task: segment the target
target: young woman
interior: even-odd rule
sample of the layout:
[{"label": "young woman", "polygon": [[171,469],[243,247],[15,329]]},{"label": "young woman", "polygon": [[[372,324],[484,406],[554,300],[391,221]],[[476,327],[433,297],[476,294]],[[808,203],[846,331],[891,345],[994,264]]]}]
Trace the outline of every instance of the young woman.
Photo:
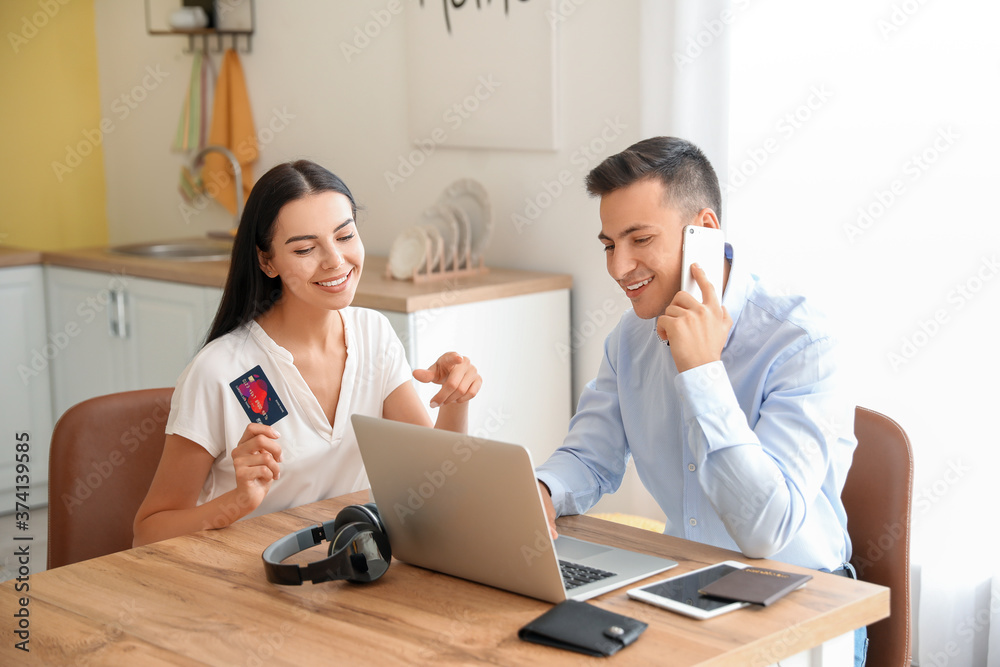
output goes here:
[{"label": "young woman", "polygon": [[[172,398],[163,454],[149,491],[133,523],[136,546],[208,528],[220,528],[246,516],[263,514],[366,488],[366,476],[349,417],[356,413],[430,426],[432,421],[417,396],[402,346],[385,317],[371,309],[350,308],[364,264],[364,249],[358,234],[355,202],[348,188],[336,175],[309,161],[298,161],[273,167],[254,185],[236,236],[225,291],[206,344],[181,375]],[[483,381],[467,358],[450,351],[429,368],[412,371],[413,379],[442,385],[429,404],[440,408],[435,427],[463,432],[467,429],[468,400],[476,395]]]}]

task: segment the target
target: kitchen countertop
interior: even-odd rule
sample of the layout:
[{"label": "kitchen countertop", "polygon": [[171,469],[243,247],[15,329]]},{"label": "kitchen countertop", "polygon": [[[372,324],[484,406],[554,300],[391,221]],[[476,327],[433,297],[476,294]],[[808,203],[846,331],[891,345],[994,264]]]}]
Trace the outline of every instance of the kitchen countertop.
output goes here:
[{"label": "kitchen countertop", "polygon": [[[418,284],[385,278],[387,257],[367,256],[354,301],[355,306],[406,313],[486,300],[571,288],[571,275],[490,267],[485,274]],[[86,270],[121,273],[125,275],[203,286],[223,288],[228,270],[229,261],[183,261],[129,256],[110,252],[106,246],[60,251],[19,251],[15,249],[0,249],[0,267],[39,263]]]},{"label": "kitchen countertop", "polygon": [[41,254],[43,263],[56,266],[122,274],[128,276],[148,278],[180,283],[211,287],[222,288],[225,283],[229,262],[225,260],[219,261],[187,261],[151,258],[113,253],[106,246],[58,251],[46,251]]},{"label": "kitchen countertop", "polygon": [[22,249],[8,246],[0,247],[0,268],[21,266],[37,264],[42,261],[42,253],[39,251]]}]

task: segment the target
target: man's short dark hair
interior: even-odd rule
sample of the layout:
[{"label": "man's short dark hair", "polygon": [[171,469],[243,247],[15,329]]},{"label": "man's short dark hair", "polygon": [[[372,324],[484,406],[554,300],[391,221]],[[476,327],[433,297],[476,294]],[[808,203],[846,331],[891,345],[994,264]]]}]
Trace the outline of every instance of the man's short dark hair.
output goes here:
[{"label": "man's short dark hair", "polygon": [[721,222],[721,193],[718,178],[711,164],[699,148],[686,140],[673,137],[653,137],[636,143],[618,154],[608,157],[590,172],[586,179],[586,187],[591,196],[603,196],[644,179],[657,179],[663,184],[667,203],[677,209],[686,217],[692,217],[704,208],[711,208]]}]

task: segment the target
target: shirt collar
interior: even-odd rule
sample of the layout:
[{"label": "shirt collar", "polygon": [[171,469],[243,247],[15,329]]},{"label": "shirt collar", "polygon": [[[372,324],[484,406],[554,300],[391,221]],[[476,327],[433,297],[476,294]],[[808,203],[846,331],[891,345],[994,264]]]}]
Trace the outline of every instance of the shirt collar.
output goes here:
[{"label": "shirt collar", "polygon": [[249,332],[259,343],[263,347],[274,355],[290,363],[294,363],[293,355],[285,348],[277,344],[263,329],[255,320],[250,320],[246,326]]},{"label": "shirt collar", "polygon": [[725,245],[725,253],[726,259],[730,264],[730,274],[723,293],[722,304],[730,315],[733,323],[726,340],[727,346],[746,302],[746,293],[750,281],[749,275],[742,270],[742,265],[734,259],[734,253],[732,245],[728,241]]}]

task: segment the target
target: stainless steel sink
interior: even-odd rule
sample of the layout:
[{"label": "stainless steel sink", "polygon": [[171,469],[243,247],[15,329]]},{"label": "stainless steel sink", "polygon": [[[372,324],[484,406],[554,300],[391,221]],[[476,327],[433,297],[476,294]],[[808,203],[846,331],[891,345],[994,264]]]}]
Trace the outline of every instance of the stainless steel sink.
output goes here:
[{"label": "stainless steel sink", "polygon": [[114,247],[109,250],[114,253],[141,257],[179,261],[208,261],[229,259],[231,255],[232,243],[224,240],[206,239],[195,239],[193,240],[140,243]]}]

